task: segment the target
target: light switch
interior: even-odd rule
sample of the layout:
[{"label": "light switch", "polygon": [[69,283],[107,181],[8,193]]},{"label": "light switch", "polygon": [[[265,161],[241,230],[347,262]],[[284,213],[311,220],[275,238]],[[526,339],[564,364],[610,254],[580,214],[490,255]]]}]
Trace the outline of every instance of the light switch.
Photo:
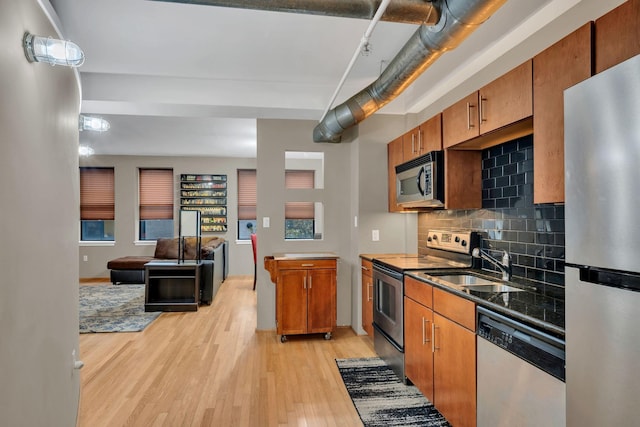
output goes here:
[{"label": "light switch", "polygon": [[379,230],[372,230],[372,241],[379,241]]},{"label": "light switch", "polygon": [[270,226],[270,217],[263,217],[263,228],[269,228]]}]

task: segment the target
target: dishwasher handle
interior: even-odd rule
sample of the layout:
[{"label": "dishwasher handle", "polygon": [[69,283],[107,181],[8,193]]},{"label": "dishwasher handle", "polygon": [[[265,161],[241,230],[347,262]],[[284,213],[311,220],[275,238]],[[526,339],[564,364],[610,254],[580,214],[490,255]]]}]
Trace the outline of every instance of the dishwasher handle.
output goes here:
[{"label": "dishwasher handle", "polygon": [[478,322],[477,327],[477,336],[498,346],[563,381],[565,380],[565,346],[564,341],[516,320],[482,307],[477,307]]}]

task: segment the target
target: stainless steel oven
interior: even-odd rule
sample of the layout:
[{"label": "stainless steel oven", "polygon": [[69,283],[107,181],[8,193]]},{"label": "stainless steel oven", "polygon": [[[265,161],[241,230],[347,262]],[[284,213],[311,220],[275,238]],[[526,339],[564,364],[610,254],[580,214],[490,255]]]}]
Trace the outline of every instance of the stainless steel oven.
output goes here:
[{"label": "stainless steel oven", "polygon": [[458,232],[432,230],[428,231],[426,254],[418,256],[373,259],[373,284],[374,288],[373,303],[374,348],[376,352],[397,375],[402,381],[406,381],[404,374],[404,272],[417,270],[424,271],[431,271],[441,269],[469,268],[472,264],[471,249],[478,246],[478,234],[470,231],[462,231]]},{"label": "stainless steel oven", "polygon": [[404,317],[403,302],[404,294],[403,273],[392,270],[373,260],[373,278],[374,294],[373,301],[374,307],[373,312],[374,346],[377,353],[397,375],[400,379],[404,380]]},{"label": "stainless steel oven", "polygon": [[374,325],[376,325],[401,348],[404,346],[403,325],[403,274],[396,272],[378,264],[374,264],[373,272],[374,292]]}]

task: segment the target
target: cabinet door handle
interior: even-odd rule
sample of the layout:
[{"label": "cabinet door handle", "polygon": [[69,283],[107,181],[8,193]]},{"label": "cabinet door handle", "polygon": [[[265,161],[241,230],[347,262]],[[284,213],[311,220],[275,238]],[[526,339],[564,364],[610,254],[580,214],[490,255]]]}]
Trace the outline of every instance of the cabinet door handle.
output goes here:
[{"label": "cabinet door handle", "polygon": [[430,340],[428,337],[427,339],[426,332],[427,329],[426,324],[430,323],[429,322],[429,320],[423,317],[422,320],[422,329],[423,341],[423,345],[427,345],[425,344],[431,341]]},{"label": "cabinet door handle", "polygon": [[369,271],[369,268],[365,267],[366,266],[361,266],[361,269],[365,271]]},{"label": "cabinet door handle", "polygon": [[411,150],[412,154],[415,154],[416,151],[415,146],[415,134],[412,133],[411,136],[411,142],[412,148]]},{"label": "cabinet door handle", "polygon": [[475,108],[475,106],[468,102],[466,103],[467,111],[467,129],[469,130],[474,127],[472,120],[471,113],[472,108]]},{"label": "cabinet door handle", "polygon": [[370,282],[367,286],[367,301],[372,301],[371,291],[373,290],[373,284],[371,283]]},{"label": "cabinet door handle", "polygon": [[303,279],[303,289],[307,289],[306,282],[306,275]]},{"label": "cabinet door handle", "polygon": [[432,344],[432,352],[436,353],[435,352],[435,351],[441,349],[435,345],[435,337],[436,339],[435,331],[437,328],[438,327],[434,324],[436,323],[432,323],[432,336],[431,340]]},{"label": "cabinet door handle", "polygon": [[487,101],[487,98],[481,96],[480,99],[479,108],[480,122],[483,123],[487,121],[484,115],[485,114],[485,110],[484,105]]},{"label": "cabinet door handle", "polygon": [[313,288],[312,287],[312,277],[309,277],[309,289]]},{"label": "cabinet door handle", "polygon": [[423,147],[423,143],[422,145],[423,140],[422,135],[422,130],[419,130],[418,133],[418,153],[422,153]]}]

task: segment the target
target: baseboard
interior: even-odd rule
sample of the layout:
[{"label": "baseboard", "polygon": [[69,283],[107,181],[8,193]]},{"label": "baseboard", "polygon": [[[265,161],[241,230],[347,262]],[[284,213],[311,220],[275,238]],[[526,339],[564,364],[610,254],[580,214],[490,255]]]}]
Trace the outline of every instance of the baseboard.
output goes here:
[{"label": "baseboard", "polygon": [[80,278],[79,281],[81,283],[103,282],[110,282],[110,278],[106,277],[100,277],[96,278]]}]

